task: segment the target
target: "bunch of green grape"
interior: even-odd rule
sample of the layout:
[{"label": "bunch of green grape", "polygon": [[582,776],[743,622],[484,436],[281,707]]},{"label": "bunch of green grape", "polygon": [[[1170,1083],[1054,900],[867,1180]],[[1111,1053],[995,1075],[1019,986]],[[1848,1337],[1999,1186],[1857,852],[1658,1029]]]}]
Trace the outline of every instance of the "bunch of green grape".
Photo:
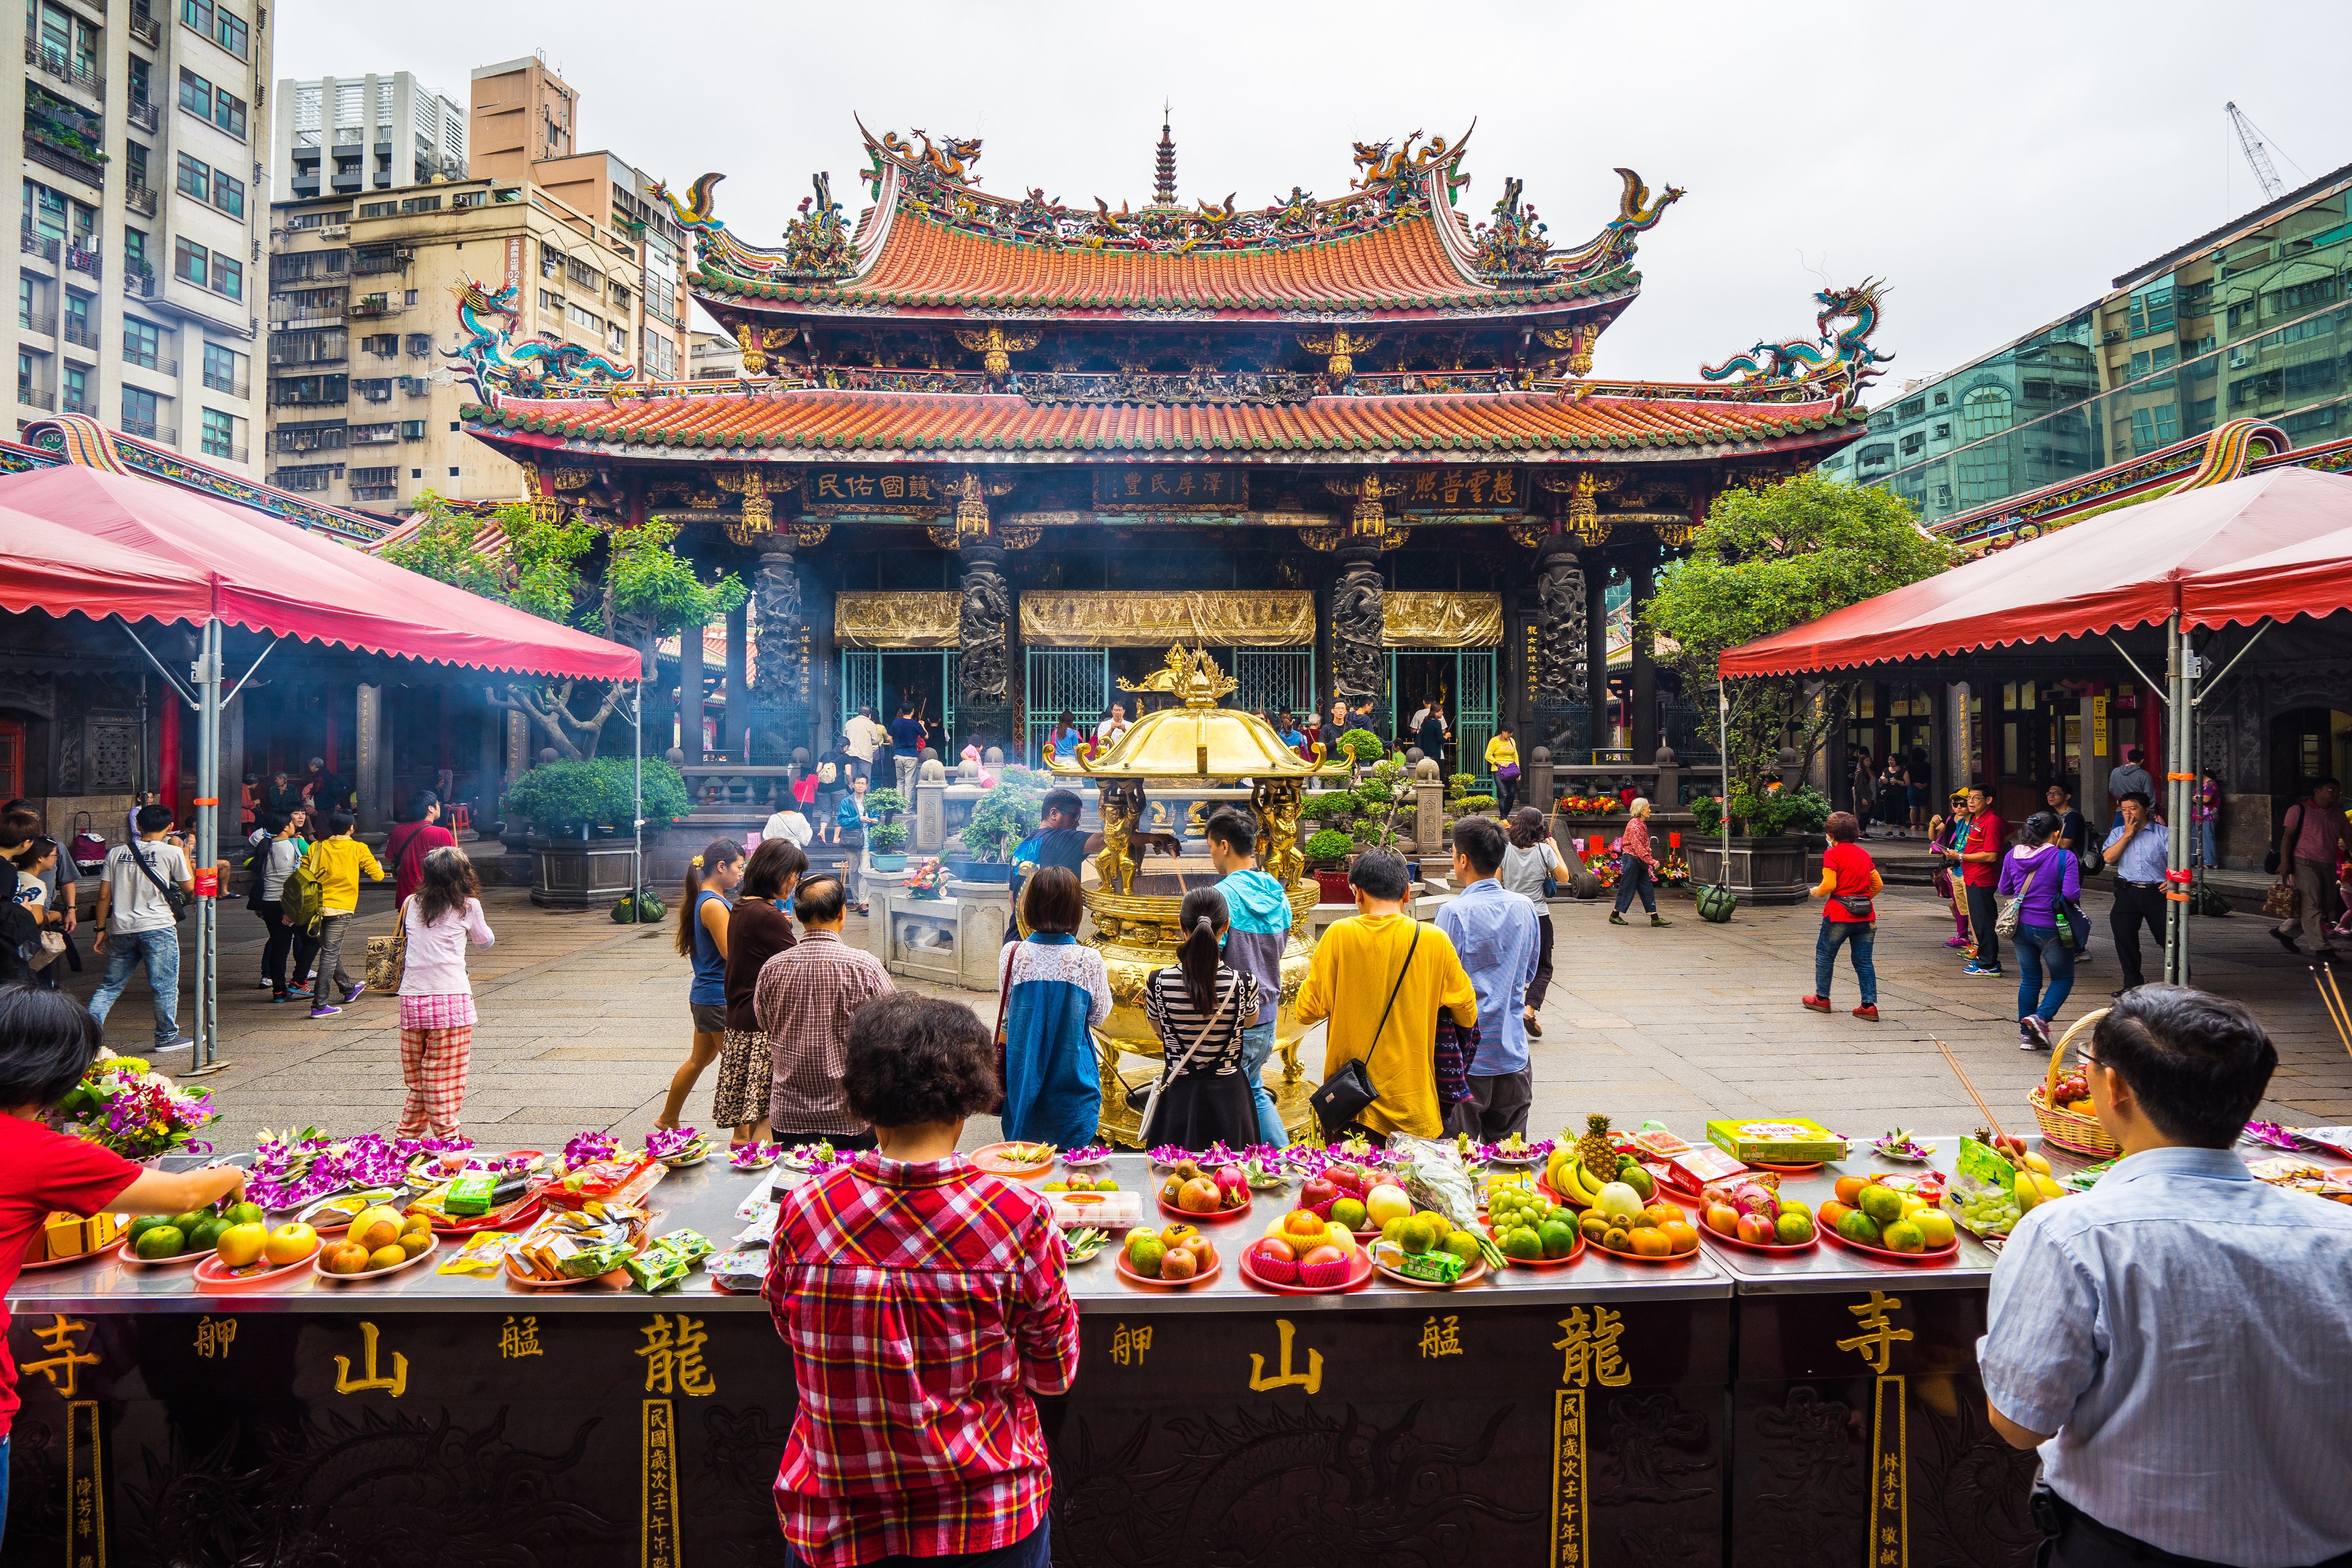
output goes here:
[{"label": "bunch of green grape", "polygon": [[1946,1200],[1948,1206],[1957,1196],[1959,1220],[1971,1231],[1979,1235],[2003,1235],[2011,1230],[2021,1215],[2021,1211],[2012,1193],[1993,1187],[1979,1187],[1969,1192],[1948,1194]]},{"label": "bunch of green grape", "polygon": [[1513,1228],[1538,1226],[1553,1211],[1555,1205],[1529,1188],[1506,1186],[1490,1190],[1487,1204],[1489,1230],[1498,1234]]}]

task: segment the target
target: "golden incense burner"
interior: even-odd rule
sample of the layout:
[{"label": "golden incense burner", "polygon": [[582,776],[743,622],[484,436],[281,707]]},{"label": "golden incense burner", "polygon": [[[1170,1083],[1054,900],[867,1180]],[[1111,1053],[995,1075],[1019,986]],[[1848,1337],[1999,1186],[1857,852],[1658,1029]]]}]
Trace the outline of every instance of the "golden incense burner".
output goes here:
[{"label": "golden incense burner", "polygon": [[[1163,1046],[1143,1012],[1144,987],[1152,973],[1175,964],[1182,897],[1192,888],[1213,885],[1214,871],[1145,870],[1139,842],[1150,789],[1220,788],[1246,782],[1259,826],[1258,864],[1286,889],[1294,921],[1281,963],[1276,1040],[1282,1076],[1271,1088],[1283,1125],[1297,1137],[1310,1118],[1298,1049],[1297,994],[1308,971],[1313,943],[1308,917],[1320,897],[1316,881],[1304,876],[1298,832],[1307,780],[1328,773],[1319,744],[1313,762],[1303,760],[1256,715],[1218,705],[1236,687],[1203,649],[1187,650],[1171,647],[1163,668],[1140,683],[1120,682],[1126,690],[1167,692],[1181,704],[1143,715],[1106,749],[1081,743],[1076,763],[1048,763],[1052,773],[1092,779],[1097,791],[1105,846],[1094,862],[1100,882],[1083,892],[1096,931],[1089,940],[1106,958],[1113,1010],[1095,1034],[1101,1058],[1102,1136],[1110,1142],[1134,1146],[1140,1117],[1128,1103],[1127,1089],[1156,1076]],[[1146,1058],[1129,1068],[1126,1057]]]}]

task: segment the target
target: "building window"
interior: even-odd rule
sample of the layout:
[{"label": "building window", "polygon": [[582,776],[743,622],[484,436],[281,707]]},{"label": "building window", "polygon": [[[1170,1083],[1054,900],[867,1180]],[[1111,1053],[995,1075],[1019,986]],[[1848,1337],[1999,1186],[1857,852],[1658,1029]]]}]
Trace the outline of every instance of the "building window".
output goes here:
[{"label": "building window", "polygon": [[126,266],[131,270],[143,276],[152,276],[152,267],[147,258],[146,248],[147,236],[144,231],[126,227],[124,234],[124,252]]},{"label": "building window", "polygon": [[213,88],[209,80],[184,68],[180,73],[180,104],[182,109],[209,121],[213,115]]},{"label": "building window", "polygon": [[2179,439],[2179,411],[2176,405],[2167,405],[2161,407],[2133,410],[2131,424],[2135,447],[2139,454],[2147,452]]},{"label": "building window", "polygon": [[234,460],[236,454],[235,447],[236,421],[234,416],[206,407],[202,414],[201,450],[204,455]]},{"label": "building window", "polygon": [[399,203],[399,210],[404,213],[431,212],[439,210],[442,205],[442,198],[438,194],[434,195],[405,198]]},{"label": "building window", "polygon": [[204,347],[203,364],[203,380],[205,386],[213,390],[239,394],[243,389],[238,385],[237,368],[238,356],[235,351],[221,345],[207,343]]},{"label": "building window", "polygon": [[210,121],[226,132],[241,140],[245,138],[247,108],[244,101],[193,72],[184,68],[180,71],[180,102],[183,109]]},{"label": "building window", "polygon": [[2011,422],[2011,397],[2005,387],[1991,385],[1976,388],[1964,397],[1962,410],[1965,437],[1972,441],[2007,429]]},{"label": "building window", "polygon": [[286,226],[289,231],[299,231],[347,224],[352,216],[349,209],[339,211],[316,211],[292,215]]},{"label": "building window", "polygon": [[121,394],[121,426],[131,434],[152,437],[157,433],[158,397],[153,392],[125,386]]},{"label": "building window", "polygon": [[575,304],[568,307],[567,316],[571,322],[593,335],[602,333],[605,327],[601,317]]},{"label": "building window", "polygon": [[398,205],[389,201],[362,204],[357,210],[362,219],[394,216]]},{"label": "building window", "polygon": [[247,23],[224,8],[216,13],[215,41],[226,51],[241,60],[248,58],[249,34]]},{"label": "building window", "polygon": [[566,303],[562,297],[541,289],[538,294],[538,301],[541,310],[559,320],[566,310]]},{"label": "building window", "polygon": [[210,201],[210,170],[208,165],[184,153],[177,154],[177,174],[176,183],[178,190],[201,201]]},{"label": "building window", "polygon": [[214,205],[224,214],[241,219],[245,212],[246,187],[243,182],[225,173],[216,172],[214,178]]},{"label": "building window", "polygon": [[215,251],[213,260],[213,273],[212,287],[215,291],[231,300],[241,300],[243,285],[243,265]]},{"label": "building window", "polygon": [[183,237],[175,239],[174,275],[203,287],[208,285],[210,253],[205,247]]},{"label": "building window", "polygon": [[397,333],[373,334],[361,339],[360,345],[362,351],[379,357],[392,357],[397,354],[400,339]]},{"label": "building window", "polygon": [[155,324],[132,317],[125,316],[123,327],[122,351],[125,362],[150,370],[157,368],[161,336],[160,330]]},{"label": "building window", "polygon": [[34,325],[35,286],[31,275],[20,274],[19,282],[19,327],[28,329]]},{"label": "building window", "polygon": [[2136,338],[2171,329],[2175,321],[2174,283],[2169,278],[2130,295],[2127,313],[2128,336]]},{"label": "building window", "polygon": [[425,422],[422,420],[407,420],[400,422],[399,437],[404,442],[423,440],[425,436]]}]

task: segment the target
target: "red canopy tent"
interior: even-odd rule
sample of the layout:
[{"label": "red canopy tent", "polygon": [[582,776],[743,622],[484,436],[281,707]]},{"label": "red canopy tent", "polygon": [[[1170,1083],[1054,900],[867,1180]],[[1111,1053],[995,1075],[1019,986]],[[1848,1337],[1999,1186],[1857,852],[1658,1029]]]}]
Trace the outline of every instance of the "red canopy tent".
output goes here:
[{"label": "red canopy tent", "polygon": [[[198,773],[203,781],[220,775],[220,709],[242,680],[224,694],[223,627],[235,626],[274,638],[310,641],[449,666],[543,677],[635,680],[642,671],[638,652],[418,575],[386,561],[232,504],[80,461],[0,478],[0,605],[12,611],[118,619],[136,643],[133,622],[187,622],[202,628],[202,650],[191,679],[138,643],[160,673],[199,715]],[[217,1068],[217,891],[208,868],[198,874],[194,1070]],[[195,865],[211,868],[218,858],[217,801],[197,797]]]},{"label": "red canopy tent", "polygon": [[0,601],[11,608],[202,624],[209,618],[258,632],[454,666],[550,677],[629,680],[642,672],[639,652],[418,575],[378,557],[238,507],[133,477],[70,464],[0,478]]},{"label": "red canopy tent", "polygon": [[2118,509],[1724,653],[1719,668],[1726,677],[1799,674],[2115,631],[2166,622],[2179,611],[2186,629],[2352,608],[2352,478],[2290,467]]},{"label": "red canopy tent", "polygon": [[[2169,879],[2185,885],[2199,679],[2204,675],[2190,639],[2196,630],[2254,624],[2256,638],[2274,622],[2352,609],[2352,477],[2288,467],[2123,507],[1724,653],[1718,664],[1722,676],[1796,676],[2006,646],[2103,635],[2149,625],[2165,626],[2168,758]],[[2187,892],[2168,889],[2167,980],[2187,984]]]}]

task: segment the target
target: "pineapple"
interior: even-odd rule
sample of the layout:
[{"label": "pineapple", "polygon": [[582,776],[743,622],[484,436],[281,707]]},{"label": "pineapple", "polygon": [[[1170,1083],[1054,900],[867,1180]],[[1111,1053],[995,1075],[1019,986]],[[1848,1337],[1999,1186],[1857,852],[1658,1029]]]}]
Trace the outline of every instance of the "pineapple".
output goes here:
[{"label": "pineapple", "polygon": [[1587,1131],[1575,1142],[1578,1161],[1597,1183],[1612,1180],[1619,1162],[1609,1135],[1611,1120],[1603,1113],[1591,1113],[1588,1117]]}]

